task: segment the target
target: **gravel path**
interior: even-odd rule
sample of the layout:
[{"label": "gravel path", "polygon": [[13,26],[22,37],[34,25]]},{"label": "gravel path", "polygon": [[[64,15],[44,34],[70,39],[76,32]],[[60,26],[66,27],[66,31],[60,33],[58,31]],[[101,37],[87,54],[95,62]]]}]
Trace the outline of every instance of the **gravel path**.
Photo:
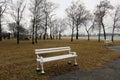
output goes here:
[{"label": "gravel path", "polygon": [[[73,72],[58,76],[52,78],[49,80],[120,80],[120,59],[119,59],[115,61],[113,61],[111,62],[106,64],[105,66],[107,67],[103,69],[97,69],[90,72],[86,72],[81,70]],[[107,47],[110,49],[115,51],[120,52],[120,46],[115,46],[111,47]]]}]

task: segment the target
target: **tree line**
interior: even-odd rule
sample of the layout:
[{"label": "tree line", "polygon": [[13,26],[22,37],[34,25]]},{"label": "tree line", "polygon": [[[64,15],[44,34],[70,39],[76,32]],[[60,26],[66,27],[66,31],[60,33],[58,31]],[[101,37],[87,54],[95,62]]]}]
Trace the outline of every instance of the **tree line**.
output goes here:
[{"label": "tree line", "polygon": [[[120,5],[119,5],[116,7],[112,6],[110,2],[111,1],[105,0],[100,1],[98,5],[96,5],[95,10],[95,11],[91,13],[90,11],[86,9],[86,7],[80,0],[72,2],[71,1],[71,5],[65,10],[65,12],[67,16],[63,19],[55,17],[55,13],[54,12],[57,7],[58,6],[54,3],[50,1],[46,0],[30,0],[29,4],[24,0],[15,0],[17,1],[9,0],[3,0],[1,1],[0,2],[0,41],[2,41],[2,18],[3,20],[5,16],[4,14],[10,15],[12,18],[14,22],[10,23],[8,23],[9,31],[10,29],[11,33],[15,33],[17,44],[19,44],[20,39],[20,33],[27,33],[31,34],[32,45],[38,42],[38,38],[41,39],[45,40],[49,38],[52,40],[52,39],[56,39],[55,38],[60,40],[62,36],[62,32],[63,32],[68,29],[67,28],[71,29],[71,43],[74,39],[74,37],[77,39],[79,39],[79,32],[84,28],[88,36],[88,40],[90,40],[90,35],[93,31],[97,31],[98,33],[98,42],[102,41],[101,40],[101,33],[103,32],[105,41],[107,39],[106,36],[106,26],[104,22],[105,19],[108,14],[111,18],[113,23],[112,28],[111,42],[112,41],[114,41],[114,34],[116,29],[117,31],[120,27],[119,23],[120,21]],[[25,11],[28,5],[31,5],[29,6],[30,18],[30,25],[29,29],[26,29],[22,23],[22,19],[23,21],[25,17],[23,17]],[[111,12],[111,11],[114,13],[113,15]]]}]

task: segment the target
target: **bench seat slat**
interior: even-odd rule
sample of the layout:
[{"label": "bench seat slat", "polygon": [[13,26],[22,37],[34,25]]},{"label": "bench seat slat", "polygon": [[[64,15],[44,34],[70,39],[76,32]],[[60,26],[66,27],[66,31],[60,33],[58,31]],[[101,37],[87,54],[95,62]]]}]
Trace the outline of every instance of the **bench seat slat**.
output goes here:
[{"label": "bench seat slat", "polygon": [[54,61],[63,59],[70,58],[78,56],[74,54],[68,54],[66,55],[55,56],[53,57],[44,58],[41,60],[42,59],[37,59],[37,61],[44,62]]}]

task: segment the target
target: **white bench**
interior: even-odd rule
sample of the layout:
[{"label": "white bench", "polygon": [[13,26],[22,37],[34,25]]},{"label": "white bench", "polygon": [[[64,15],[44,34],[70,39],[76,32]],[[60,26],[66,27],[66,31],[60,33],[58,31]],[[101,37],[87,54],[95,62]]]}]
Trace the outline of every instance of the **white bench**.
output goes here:
[{"label": "white bench", "polygon": [[[39,65],[41,65],[41,74],[44,74],[45,73],[44,70],[43,64],[46,62],[54,61],[59,60],[70,58],[74,58],[75,60],[74,66],[75,65],[77,65],[77,61],[76,60],[77,56],[76,52],[71,52],[70,50],[72,49],[69,47],[55,47],[57,48],[53,48],[39,49],[35,49],[35,53],[37,56],[37,69],[35,70],[40,71]],[[51,57],[47,57],[43,58],[40,54],[43,54],[57,52],[61,52],[62,51],[68,51],[68,53],[66,54],[55,56]],[[68,62],[71,63],[71,61]]]}]

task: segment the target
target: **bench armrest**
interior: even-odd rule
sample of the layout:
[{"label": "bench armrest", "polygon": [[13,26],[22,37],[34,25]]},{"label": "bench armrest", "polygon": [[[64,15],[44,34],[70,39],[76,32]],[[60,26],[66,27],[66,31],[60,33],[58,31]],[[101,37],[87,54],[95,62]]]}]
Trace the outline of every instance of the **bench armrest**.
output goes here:
[{"label": "bench armrest", "polygon": [[39,60],[43,61],[43,57],[38,55],[37,56],[37,62]]},{"label": "bench armrest", "polygon": [[69,54],[77,55],[76,52],[71,52],[70,50]]}]

